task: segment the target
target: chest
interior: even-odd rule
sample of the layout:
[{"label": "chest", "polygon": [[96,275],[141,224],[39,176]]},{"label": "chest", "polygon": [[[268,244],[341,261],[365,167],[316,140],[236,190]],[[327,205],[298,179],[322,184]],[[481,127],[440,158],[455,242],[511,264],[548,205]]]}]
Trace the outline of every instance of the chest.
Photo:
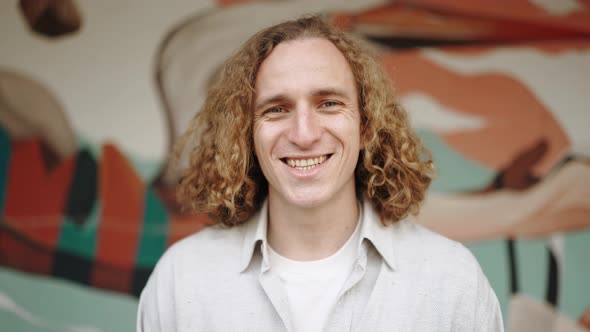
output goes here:
[{"label": "chest", "polygon": [[[417,275],[410,278],[391,270],[381,261],[370,261],[363,271],[353,271],[327,317],[325,327],[326,331],[364,331],[371,330],[404,331],[427,330],[451,330],[451,319],[455,305],[452,294],[442,294],[440,288],[448,288],[444,281]],[[257,273],[220,276],[214,282],[210,281],[198,284],[198,278],[191,278],[190,284],[182,282],[176,284],[175,297],[177,327],[179,331],[290,331],[295,324],[289,309],[287,291],[278,278]],[[312,287],[311,292],[322,293],[322,288]],[[311,314],[316,309],[311,305],[308,310]]]}]

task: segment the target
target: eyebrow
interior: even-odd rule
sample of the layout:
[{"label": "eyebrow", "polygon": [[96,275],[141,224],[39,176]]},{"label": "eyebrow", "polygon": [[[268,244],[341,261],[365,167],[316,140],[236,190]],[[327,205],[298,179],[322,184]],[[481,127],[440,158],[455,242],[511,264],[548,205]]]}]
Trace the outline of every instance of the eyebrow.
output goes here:
[{"label": "eyebrow", "polygon": [[342,98],[347,99],[350,97],[342,90],[334,88],[327,88],[325,89],[320,89],[313,91],[312,96],[317,97],[321,97],[334,96]]},{"label": "eyebrow", "polygon": [[288,100],[287,96],[283,94],[278,94],[269,97],[255,104],[255,110],[259,110],[267,105],[282,102]]},{"label": "eyebrow", "polygon": [[[314,97],[321,97],[334,96],[339,97],[344,99],[348,99],[349,97],[344,91],[336,88],[323,88],[321,89],[313,90],[311,94]],[[289,100],[288,96],[284,94],[280,93],[266,98],[259,102],[255,104],[255,110],[258,110],[262,108],[267,105],[282,102]]]}]

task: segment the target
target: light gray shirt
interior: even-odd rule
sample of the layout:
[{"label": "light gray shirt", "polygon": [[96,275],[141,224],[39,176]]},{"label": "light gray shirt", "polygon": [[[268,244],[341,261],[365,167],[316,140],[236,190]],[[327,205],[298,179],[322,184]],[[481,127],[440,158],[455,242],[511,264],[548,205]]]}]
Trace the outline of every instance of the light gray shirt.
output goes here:
[{"label": "light gray shirt", "polygon": [[[462,245],[430,231],[406,219],[389,226],[382,225],[376,213],[366,201],[362,210],[361,240],[354,267],[338,296],[338,300],[326,323],[326,331],[503,331],[502,317],[497,298],[471,252]],[[266,246],[267,210],[266,203],[259,213],[242,225],[231,228],[211,227],[178,242],[169,249],[160,260],[141,294],[137,319],[137,331],[290,331],[293,325],[289,312],[286,293],[279,278],[270,272],[269,257],[259,248],[263,242]]]}]

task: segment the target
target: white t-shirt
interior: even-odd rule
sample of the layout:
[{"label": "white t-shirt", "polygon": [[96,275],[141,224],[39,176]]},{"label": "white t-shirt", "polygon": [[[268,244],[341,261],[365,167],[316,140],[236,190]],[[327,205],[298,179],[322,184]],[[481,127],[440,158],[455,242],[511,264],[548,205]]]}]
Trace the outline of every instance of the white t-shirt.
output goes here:
[{"label": "white t-shirt", "polygon": [[294,331],[322,331],[327,320],[339,297],[339,293],[352,271],[357,254],[357,249],[360,244],[360,227],[362,214],[359,210],[359,219],[355,230],[349,239],[337,252],[330,256],[319,260],[311,261],[295,261],[280,255],[268,245],[270,272],[278,277],[282,282],[286,292]]}]

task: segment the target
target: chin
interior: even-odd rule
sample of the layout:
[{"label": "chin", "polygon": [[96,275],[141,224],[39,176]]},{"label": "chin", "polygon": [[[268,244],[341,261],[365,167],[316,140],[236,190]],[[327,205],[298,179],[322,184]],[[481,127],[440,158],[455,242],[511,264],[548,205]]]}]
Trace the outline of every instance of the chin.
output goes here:
[{"label": "chin", "polygon": [[306,192],[301,193],[296,193],[289,195],[286,199],[290,204],[304,208],[313,208],[321,205],[329,200],[327,193],[323,192],[312,192],[314,193]]}]

